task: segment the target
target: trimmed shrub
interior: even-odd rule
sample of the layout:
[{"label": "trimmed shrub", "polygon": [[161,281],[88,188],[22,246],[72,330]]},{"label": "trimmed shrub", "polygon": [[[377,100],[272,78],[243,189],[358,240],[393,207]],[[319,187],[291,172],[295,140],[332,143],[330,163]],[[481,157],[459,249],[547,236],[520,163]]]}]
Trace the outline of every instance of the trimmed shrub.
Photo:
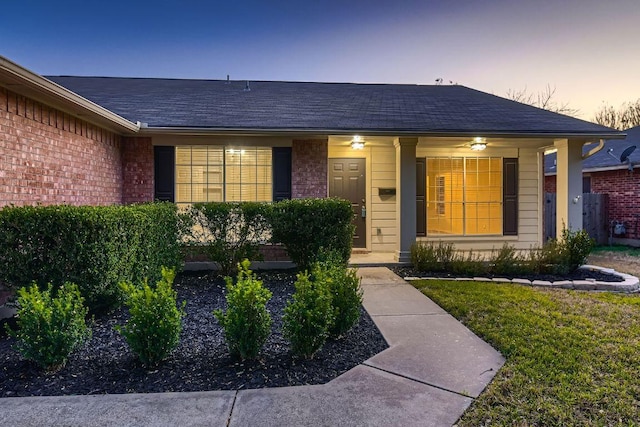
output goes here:
[{"label": "trimmed shrub", "polygon": [[158,281],[154,290],[150,287],[146,279],[140,288],[125,282],[119,284],[126,296],[125,303],[129,310],[130,318],[124,326],[116,326],[115,329],[124,336],[131,349],[145,365],[153,365],[166,358],[179,343],[179,338],[182,327],[181,321],[184,314],[185,301],[179,309],[176,302],[176,293],[171,286],[176,275],[174,271],[163,267],[161,271],[162,279]]},{"label": "trimmed shrub", "polygon": [[180,253],[176,206],[169,203],[150,204],[122,206],[70,206],[6,207],[0,210],[0,282],[10,286],[20,287],[29,285],[34,281],[43,291],[50,282],[55,290],[66,282],[76,283],[90,311],[107,310],[121,303],[122,294],[118,284],[123,281],[139,282],[145,277],[158,280],[161,265],[176,268],[180,266]]},{"label": "trimmed shrub", "polygon": [[346,264],[350,258],[354,227],[351,222],[353,214],[351,203],[345,200],[333,198],[326,199],[302,199],[284,200],[274,204],[270,218],[272,229],[272,242],[277,243],[282,243],[292,261],[302,270],[307,270],[311,269],[322,247],[328,251],[336,251]]},{"label": "trimmed shrub", "polygon": [[185,240],[192,252],[199,252],[205,254],[209,259],[218,263],[223,274],[230,274],[242,259],[258,260],[262,258],[259,249],[260,244],[270,240],[270,227],[268,219],[271,206],[263,203],[249,202],[228,203],[223,202],[195,203],[187,211],[191,224]]},{"label": "trimmed shrub", "polygon": [[283,323],[283,334],[290,343],[292,351],[295,355],[310,359],[324,344],[328,336],[330,328],[334,320],[334,310],[331,304],[331,293],[324,281],[312,281],[306,272],[305,272],[298,274],[295,284],[295,291],[292,298],[287,304],[284,310]]},{"label": "trimmed shrub", "polygon": [[334,312],[334,319],[333,323],[329,329],[329,336],[333,338],[337,338],[342,336],[354,326],[359,319],[361,314],[362,295],[361,280],[357,275],[356,269],[348,269],[346,264],[343,263],[338,253],[332,252],[324,260],[317,263],[314,268],[313,275],[315,280],[325,283],[329,290],[331,295],[331,302]]},{"label": "trimmed shrub", "polygon": [[87,339],[91,336],[91,332],[84,321],[88,311],[83,305],[83,300],[75,284],[65,283],[57,291],[55,296],[51,285],[48,285],[46,290],[42,291],[35,284],[28,288],[24,287],[18,290],[17,330],[13,331],[7,325],[6,330],[9,335],[17,339],[16,350],[26,359],[31,360],[52,373],[63,367],[71,353]]},{"label": "trimmed shrub", "polygon": [[242,359],[255,359],[269,336],[272,322],[270,315],[266,308],[266,304],[273,294],[268,289],[264,288],[262,284],[249,269],[250,262],[245,259],[238,267],[237,281],[235,286],[231,277],[225,277],[227,289],[226,299],[227,303],[227,311],[217,310],[212,312],[225,330],[225,338],[231,354]]}]

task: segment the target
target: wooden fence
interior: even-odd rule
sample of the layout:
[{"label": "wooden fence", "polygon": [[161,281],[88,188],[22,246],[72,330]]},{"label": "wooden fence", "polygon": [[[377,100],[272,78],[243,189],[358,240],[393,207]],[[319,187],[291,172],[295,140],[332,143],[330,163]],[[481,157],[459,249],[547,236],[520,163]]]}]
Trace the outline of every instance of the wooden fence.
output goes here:
[{"label": "wooden fence", "polygon": [[[608,198],[607,194],[584,193],[582,196],[583,204],[583,228],[588,232],[591,237],[595,239],[597,244],[608,244],[609,234],[609,223],[607,210]],[[556,193],[545,193],[544,216],[544,241],[556,237]]]}]

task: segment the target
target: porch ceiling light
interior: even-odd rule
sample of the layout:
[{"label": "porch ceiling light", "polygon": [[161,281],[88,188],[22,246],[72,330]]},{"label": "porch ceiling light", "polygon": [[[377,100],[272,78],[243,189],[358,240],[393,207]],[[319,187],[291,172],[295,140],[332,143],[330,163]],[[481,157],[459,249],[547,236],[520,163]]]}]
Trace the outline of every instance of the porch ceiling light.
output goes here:
[{"label": "porch ceiling light", "polygon": [[365,143],[360,136],[356,135],[357,136],[354,136],[352,141],[351,142],[351,148],[355,150],[360,150],[364,148]]},{"label": "porch ceiling light", "polygon": [[477,137],[471,142],[470,146],[471,150],[476,151],[481,151],[485,149],[486,149],[487,145],[484,138],[478,137]]}]

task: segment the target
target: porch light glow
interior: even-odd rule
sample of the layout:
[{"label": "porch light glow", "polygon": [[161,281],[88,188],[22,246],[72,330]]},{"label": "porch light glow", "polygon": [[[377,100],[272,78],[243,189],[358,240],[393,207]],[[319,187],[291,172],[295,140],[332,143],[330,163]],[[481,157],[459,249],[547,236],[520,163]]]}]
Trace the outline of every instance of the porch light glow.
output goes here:
[{"label": "porch light glow", "polygon": [[476,151],[481,151],[485,149],[487,145],[484,138],[479,137],[475,137],[470,146],[471,150]]},{"label": "porch light glow", "polygon": [[355,150],[360,150],[364,148],[365,143],[360,136],[356,135],[353,138],[352,142],[351,140],[351,148]]}]

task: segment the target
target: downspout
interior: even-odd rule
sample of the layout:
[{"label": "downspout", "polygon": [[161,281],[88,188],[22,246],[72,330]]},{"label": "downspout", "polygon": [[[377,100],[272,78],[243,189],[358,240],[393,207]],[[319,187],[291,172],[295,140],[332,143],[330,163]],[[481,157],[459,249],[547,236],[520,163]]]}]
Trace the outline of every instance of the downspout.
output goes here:
[{"label": "downspout", "polygon": [[597,146],[593,148],[585,154],[583,154],[582,159],[584,160],[588,158],[597,153],[604,148],[605,143],[605,139],[600,139],[599,142],[598,146]]}]

